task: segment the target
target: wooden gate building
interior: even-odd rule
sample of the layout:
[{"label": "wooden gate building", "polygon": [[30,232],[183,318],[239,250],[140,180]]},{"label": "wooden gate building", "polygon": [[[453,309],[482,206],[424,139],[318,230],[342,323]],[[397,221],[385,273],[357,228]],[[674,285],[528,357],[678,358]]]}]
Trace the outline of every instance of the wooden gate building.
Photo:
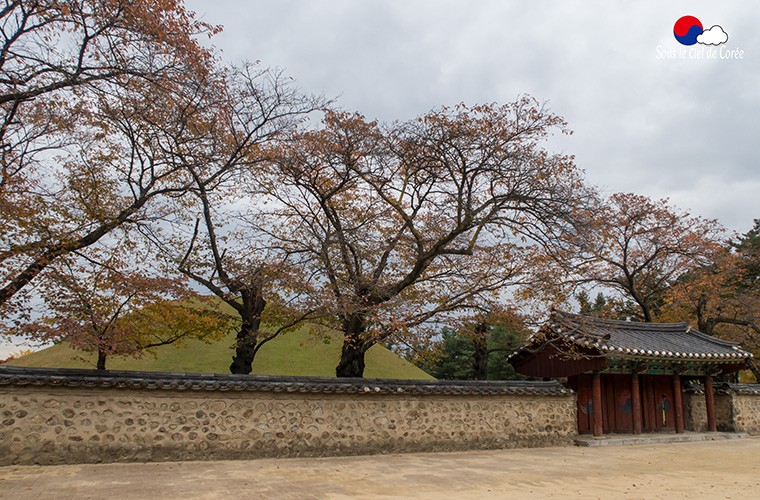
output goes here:
[{"label": "wooden gate building", "polygon": [[686,379],[696,379],[704,382],[708,429],[716,431],[715,404],[712,377],[744,369],[751,354],[742,350],[738,344],[721,340],[691,329],[687,323],[645,323],[602,319],[554,311],[549,322],[509,359],[518,373],[536,377],[567,378],[569,385],[578,393],[578,433],[593,433],[596,437],[607,433],[684,432],[684,418],[681,384]]}]

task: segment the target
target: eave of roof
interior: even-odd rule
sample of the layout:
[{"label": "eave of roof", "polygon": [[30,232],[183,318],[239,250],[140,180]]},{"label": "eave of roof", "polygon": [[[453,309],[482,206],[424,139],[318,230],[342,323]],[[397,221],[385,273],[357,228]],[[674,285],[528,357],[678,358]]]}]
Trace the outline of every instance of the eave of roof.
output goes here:
[{"label": "eave of roof", "polygon": [[548,331],[543,334],[555,334],[579,346],[596,349],[602,354],[611,358],[669,359],[681,361],[701,362],[741,363],[754,356],[740,348],[738,343],[724,341],[692,329],[687,323],[646,323],[601,319],[555,311],[548,325]]}]

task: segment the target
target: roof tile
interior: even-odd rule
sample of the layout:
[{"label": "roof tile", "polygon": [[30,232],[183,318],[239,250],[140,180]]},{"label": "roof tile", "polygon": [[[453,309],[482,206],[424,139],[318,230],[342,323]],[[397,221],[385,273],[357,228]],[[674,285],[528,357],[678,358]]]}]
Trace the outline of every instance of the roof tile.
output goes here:
[{"label": "roof tile", "polygon": [[554,332],[587,346],[593,344],[600,347],[605,352],[637,355],[643,355],[656,357],[713,359],[714,358],[750,358],[751,354],[741,349],[738,343],[725,341],[705,334],[691,328],[688,323],[647,323],[602,319],[555,311],[549,326]]}]

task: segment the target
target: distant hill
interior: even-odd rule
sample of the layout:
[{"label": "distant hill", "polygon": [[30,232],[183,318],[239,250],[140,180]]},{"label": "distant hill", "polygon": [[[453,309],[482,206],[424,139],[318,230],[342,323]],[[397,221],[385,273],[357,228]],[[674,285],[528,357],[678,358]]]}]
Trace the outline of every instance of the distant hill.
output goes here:
[{"label": "distant hill", "polygon": [[[337,331],[332,338],[324,339],[310,336],[308,326],[298,330],[279,336],[261,348],[253,364],[253,374],[270,375],[334,376],[341,349],[342,339]],[[234,332],[222,339],[208,344],[201,341],[188,341],[184,347],[165,346],[151,350],[154,354],[146,353],[141,359],[109,357],[106,368],[116,370],[132,370],[166,372],[209,373],[228,374],[233,352]],[[65,341],[53,346],[5,363],[12,366],[73,368],[96,368],[96,354],[72,350]],[[381,345],[375,345],[367,353],[364,377],[370,378],[415,379],[430,380],[434,378]]]}]

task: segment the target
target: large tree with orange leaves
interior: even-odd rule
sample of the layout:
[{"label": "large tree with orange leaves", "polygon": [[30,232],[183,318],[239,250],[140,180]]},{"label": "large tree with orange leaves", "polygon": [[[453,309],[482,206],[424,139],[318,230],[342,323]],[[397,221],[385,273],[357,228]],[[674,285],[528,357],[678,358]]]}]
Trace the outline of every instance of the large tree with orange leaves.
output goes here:
[{"label": "large tree with orange leaves", "polygon": [[[149,202],[163,195],[179,195],[188,185],[169,156],[184,151],[199,130],[216,115],[203,109],[203,92],[212,93],[214,67],[212,54],[198,44],[197,35],[216,33],[219,29],[199,21],[177,0],[35,0],[6,2],[0,13],[0,31],[4,39],[0,51],[0,144],[2,148],[0,186],[0,314],[13,314],[11,299],[22,293],[56,259],[91,246],[119,227],[141,219]],[[184,142],[165,141],[167,129],[178,130],[194,123],[197,128],[185,128]]]},{"label": "large tree with orange leaves", "polygon": [[[744,348],[760,356],[760,285],[757,278],[759,266],[760,247],[757,236],[760,225],[756,222],[755,227],[730,246],[727,245],[715,253],[711,262],[693,269],[679,279],[666,293],[662,315],[664,319],[671,321],[689,321],[700,331],[733,341],[741,342]],[[760,382],[760,367],[756,360],[751,360],[749,367]]]},{"label": "large tree with orange leaves", "polygon": [[[303,292],[309,285],[309,279],[298,267],[291,264],[291,258],[268,243],[265,233],[254,224],[261,209],[259,202],[267,195],[261,184],[270,150],[287,138],[310,113],[326,104],[323,98],[303,93],[277,70],[263,69],[256,64],[245,64],[228,71],[225,81],[225,114],[208,126],[209,134],[197,135],[190,149],[195,155],[178,154],[174,163],[189,173],[190,183],[187,196],[172,218],[176,230],[164,248],[174,260],[179,271],[218,297],[236,312],[240,321],[230,372],[238,374],[250,374],[258,350],[281,333],[291,329],[303,320],[314,315],[319,306],[312,301],[302,300]],[[176,137],[183,138],[182,131],[174,131]],[[293,304],[302,306],[299,313]]]},{"label": "large tree with orange leaves", "polygon": [[365,353],[371,346],[445,313],[476,306],[483,296],[496,296],[508,286],[530,282],[530,269],[535,269],[540,249],[562,241],[561,235],[574,231],[575,216],[590,196],[571,157],[548,153],[542,143],[552,131],[566,131],[564,121],[527,96],[505,105],[461,106],[436,110],[409,122],[383,126],[356,114],[328,112],[322,129],[307,133],[278,152],[276,173],[271,180],[271,191],[276,199],[273,216],[282,223],[272,226],[271,235],[285,250],[302,258],[303,266],[319,279],[323,299],[344,336],[341,359],[336,369],[337,376],[363,376]]},{"label": "large tree with orange leaves", "polygon": [[662,303],[665,292],[680,278],[696,267],[710,263],[719,250],[724,237],[724,231],[717,221],[704,219],[676,209],[668,204],[667,200],[654,201],[644,196],[628,193],[618,193],[611,196],[597,207],[588,230],[574,236],[582,258],[573,261],[580,282],[588,282],[615,290],[625,299],[630,299],[639,307],[641,320],[649,322],[654,320]]}]

